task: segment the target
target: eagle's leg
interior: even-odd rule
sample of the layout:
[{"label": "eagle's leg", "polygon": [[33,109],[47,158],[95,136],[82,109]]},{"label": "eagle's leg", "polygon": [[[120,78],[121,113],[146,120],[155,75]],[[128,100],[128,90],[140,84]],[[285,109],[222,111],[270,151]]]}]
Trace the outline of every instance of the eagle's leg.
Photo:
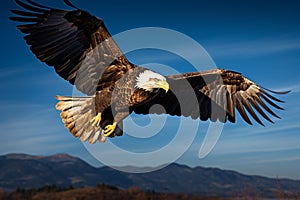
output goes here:
[{"label": "eagle's leg", "polygon": [[117,126],[118,121],[119,122],[129,115],[129,112],[117,112],[115,116],[114,115],[114,119],[113,124],[109,125],[106,126],[104,130],[105,134],[103,135],[106,136],[106,137],[112,134],[112,132],[113,134]]},{"label": "eagle's leg", "polygon": [[95,117],[90,120],[90,121],[92,124],[92,126],[99,126],[101,121],[101,113],[98,113]]},{"label": "eagle's leg", "polygon": [[104,132],[105,132],[104,136],[107,137],[112,134],[115,130],[117,125],[117,122],[113,122],[113,124],[111,125],[107,125],[105,128]]}]

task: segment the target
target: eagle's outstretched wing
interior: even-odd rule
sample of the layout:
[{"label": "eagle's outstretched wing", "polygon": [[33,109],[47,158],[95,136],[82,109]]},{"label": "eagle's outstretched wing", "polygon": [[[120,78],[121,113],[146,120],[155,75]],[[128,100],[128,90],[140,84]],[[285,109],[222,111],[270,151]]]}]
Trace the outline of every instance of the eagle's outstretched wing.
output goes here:
[{"label": "eagle's outstretched wing", "polygon": [[36,3],[30,0],[26,0],[27,3],[17,0],[17,3],[27,11],[15,10],[11,11],[18,16],[9,18],[12,20],[25,23],[16,27],[27,35],[24,38],[30,46],[31,51],[35,54],[38,59],[50,66],[54,66],[57,73],[63,78],[72,84],[76,85],[77,89],[86,94],[93,95],[95,91],[107,86],[119,79],[132,66],[125,57],[111,37],[102,20],[91,15],[88,12],[78,9],[67,0],[64,2],[76,10],[63,10],[47,7]]},{"label": "eagle's outstretched wing", "polygon": [[214,121],[218,120],[222,122],[230,121],[231,122],[235,122],[236,118],[235,109],[236,108],[242,117],[247,123],[252,124],[245,110],[260,124],[263,125],[263,123],[257,115],[258,112],[262,117],[271,122],[272,121],[265,112],[266,111],[270,114],[278,118],[280,118],[266,105],[268,104],[278,109],[283,109],[271,101],[283,102],[268,93],[284,94],[289,92],[275,92],[261,87],[255,83],[249,80],[240,74],[235,72],[221,69],[219,69],[201,72],[195,72],[169,76],[167,77],[170,87],[169,92],[165,93],[162,91],[145,104],[134,108],[135,113],[142,114],[154,113],[159,114],[166,113],[171,115],[184,116],[190,116],[193,118],[199,118],[202,120],[206,120],[210,119]]}]

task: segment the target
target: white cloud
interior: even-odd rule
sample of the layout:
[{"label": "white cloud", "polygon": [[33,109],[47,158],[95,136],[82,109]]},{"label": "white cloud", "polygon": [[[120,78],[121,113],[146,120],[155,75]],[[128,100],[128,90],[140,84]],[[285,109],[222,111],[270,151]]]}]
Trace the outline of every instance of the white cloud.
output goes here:
[{"label": "white cloud", "polygon": [[281,87],[277,89],[275,89],[273,90],[280,91],[292,91],[290,92],[291,94],[298,93],[300,92],[300,83],[294,83],[294,84],[287,86]]},{"label": "white cloud", "polygon": [[67,139],[68,135],[64,129],[62,123],[59,124],[60,120],[53,109],[53,108],[44,107],[41,105],[30,104],[28,105],[18,105],[8,105],[7,109],[2,107],[0,109],[6,116],[7,112],[16,113],[8,117],[8,119],[3,119],[0,124],[1,134],[0,153],[2,154],[8,152],[29,152],[33,153],[40,152],[46,153],[49,151],[53,151],[53,145],[59,144]]},{"label": "white cloud", "polygon": [[240,56],[245,55],[249,56],[258,55],[263,55],[295,50],[300,50],[300,38],[282,37],[280,38],[263,38],[255,40],[243,41],[235,42],[237,41],[217,41],[210,44],[206,46],[208,52],[214,56]]},{"label": "white cloud", "polygon": [[29,63],[25,64],[21,63],[23,64],[19,66],[7,66],[0,69],[0,78],[3,78],[10,77],[25,73],[37,71],[38,69],[39,68],[34,68],[34,63]]}]

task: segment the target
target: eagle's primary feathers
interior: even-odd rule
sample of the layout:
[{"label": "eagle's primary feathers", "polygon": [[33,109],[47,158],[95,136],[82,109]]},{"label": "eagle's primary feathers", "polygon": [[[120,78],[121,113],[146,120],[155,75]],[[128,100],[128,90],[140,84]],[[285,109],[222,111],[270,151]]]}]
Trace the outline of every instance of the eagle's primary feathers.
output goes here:
[{"label": "eagle's primary feathers", "polygon": [[[89,96],[85,97],[75,97],[57,96],[58,101],[56,108],[61,111],[61,117],[65,125],[74,136],[91,143],[98,141],[104,142],[107,137],[122,136],[122,120],[132,112],[139,114],[162,113],[180,116],[189,116],[195,119],[208,120],[226,122],[226,121],[235,122],[236,117],[235,108],[240,114],[247,123],[252,124],[248,115],[249,113],[259,124],[264,125],[258,114],[267,120],[273,122],[265,112],[279,118],[269,107],[268,104],[278,109],[283,109],[272,101],[283,102],[269,93],[284,94],[288,92],[276,92],[265,89],[236,72],[220,69],[167,76],[163,76],[148,69],[135,65],[128,61],[112,38],[101,19],[95,17],[71,4],[68,0],[63,0],[74,10],[63,10],[48,7],[29,0],[22,1],[15,0],[25,10],[11,10],[17,16],[9,18],[22,23],[16,27],[25,34],[24,38],[37,58],[48,65],[53,66],[57,74],[74,85],[80,91]],[[155,104],[161,105],[160,109],[152,109]]]}]

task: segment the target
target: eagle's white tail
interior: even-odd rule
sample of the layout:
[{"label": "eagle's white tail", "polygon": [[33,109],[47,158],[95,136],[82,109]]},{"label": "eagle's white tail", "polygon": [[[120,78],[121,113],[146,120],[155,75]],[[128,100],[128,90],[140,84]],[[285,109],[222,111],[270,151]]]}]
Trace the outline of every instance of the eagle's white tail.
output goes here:
[{"label": "eagle's white tail", "polygon": [[92,126],[92,123],[89,121],[95,116],[94,103],[94,97],[76,97],[56,96],[56,99],[60,101],[56,105],[56,109],[62,111],[60,115],[65,126],[72,133],[74,137],[80,137],[81,141],[86,141],[87,139],[89,143],[95,143],[97,140],[101,142],[105,142],[105,138],[103,129],[99,126]]}]

